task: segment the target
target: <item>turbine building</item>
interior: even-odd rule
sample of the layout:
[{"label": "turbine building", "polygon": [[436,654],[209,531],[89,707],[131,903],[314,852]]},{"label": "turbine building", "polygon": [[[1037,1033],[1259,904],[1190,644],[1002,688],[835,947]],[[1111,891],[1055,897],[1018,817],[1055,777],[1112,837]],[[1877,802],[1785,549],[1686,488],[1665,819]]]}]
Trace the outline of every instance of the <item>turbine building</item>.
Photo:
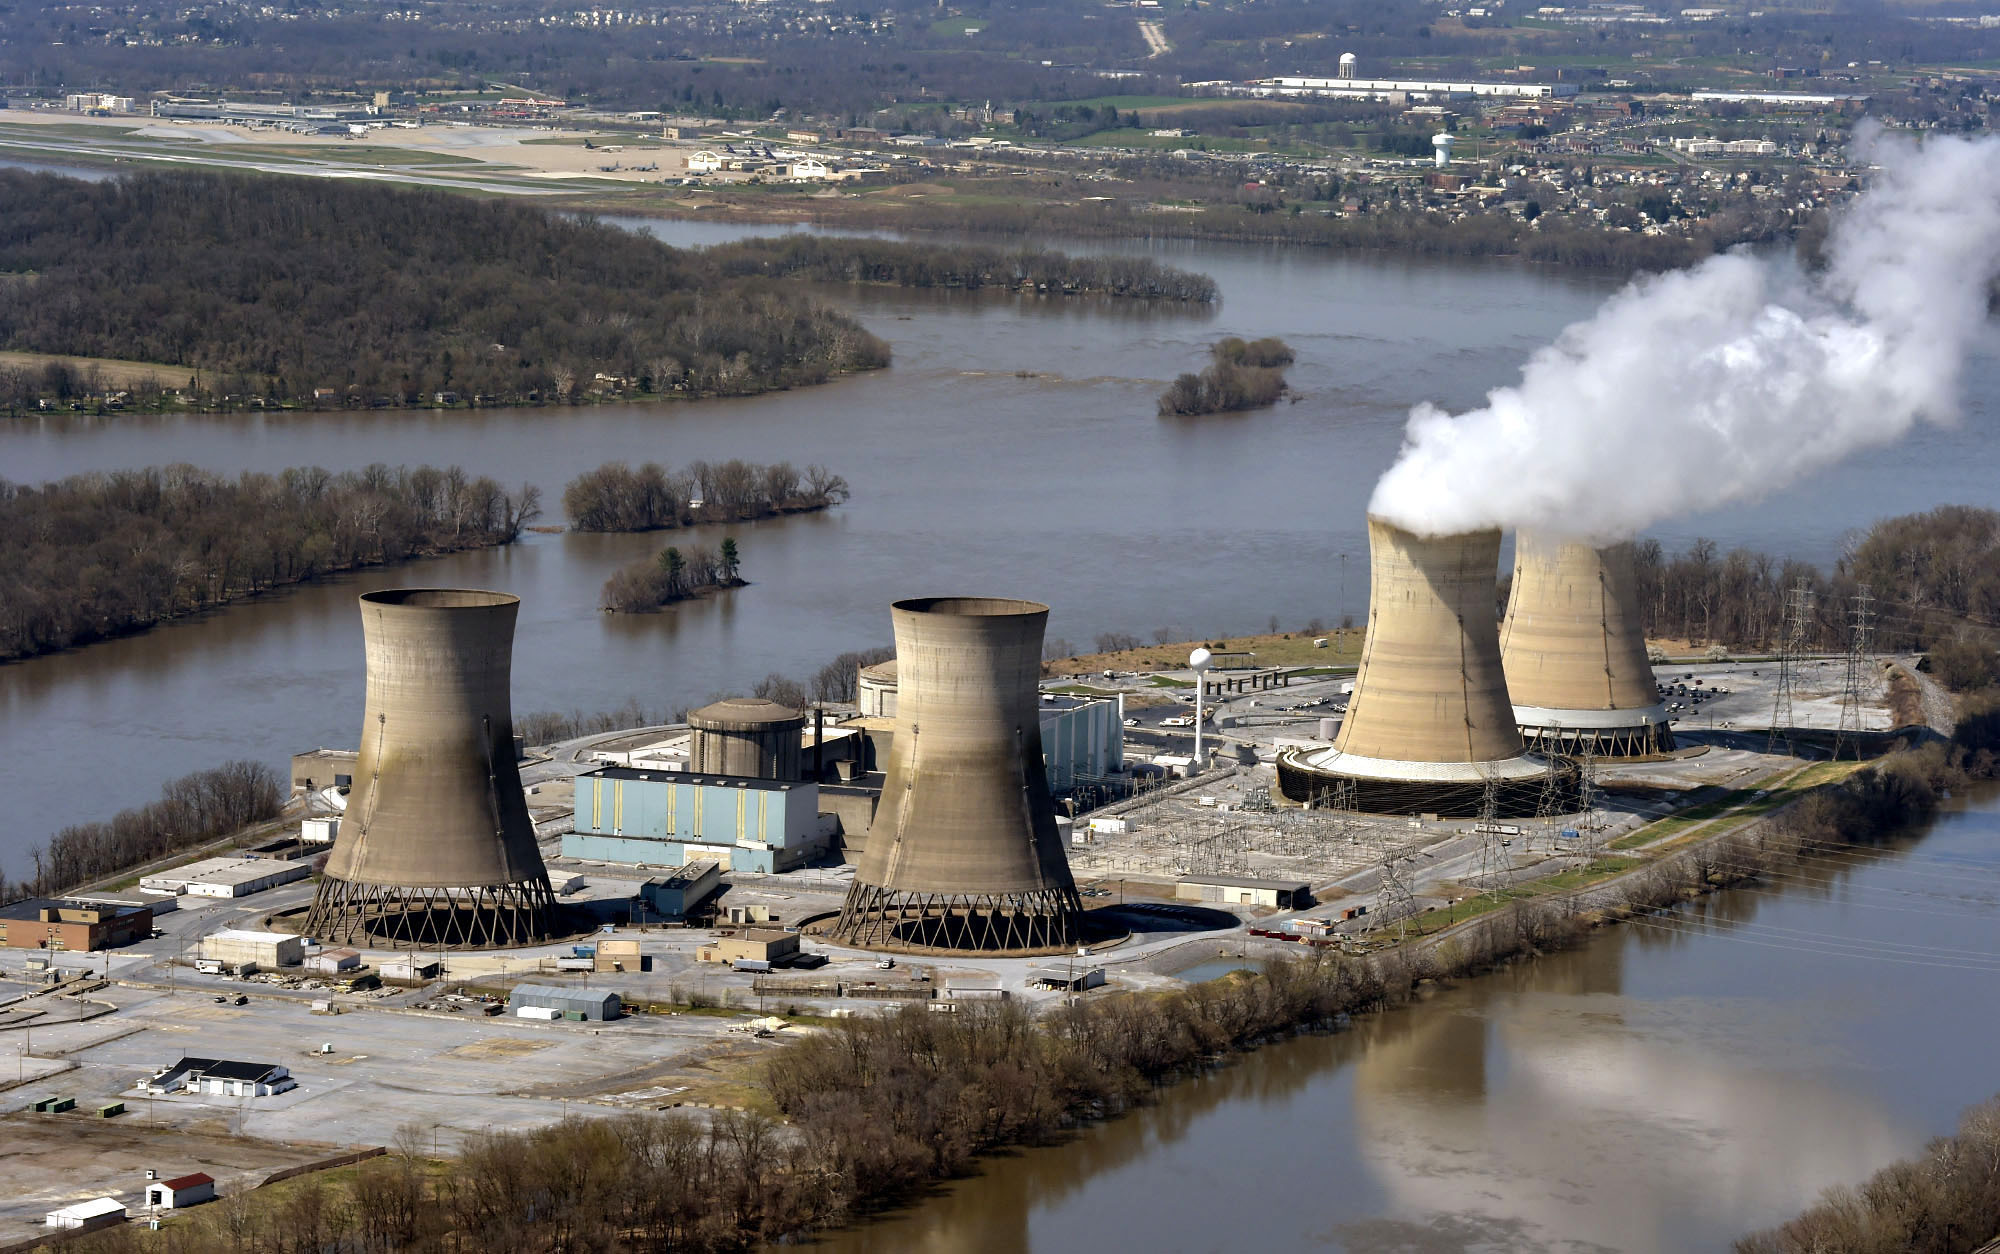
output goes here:
[{"label": "turbine building", "polygon": [[304,929],[326,942],[365,945],[377,940],[430,947],[519,945],[548,937],[556,908],[523,793],[513,746],[510,698],[511,649],[519,598],[489,591],[414,588],[371,592],[360,597],[367,666],[364,721],[348,806]]},{"label": "turbine building", "polygon": [[994,951],[1067,949],[1078,941],[1081,902],[1058,834],[1043,760],[1037,687],[1047,606],[1024,600],[965,597],[903,600],[891,608],[898,670],[895,727],[880,802],[863,856],[832,935],[862,946]]},{"label": "turbine building", "polygon": [[1547,764],[1526,756],[1501,665],[1496,607],[1499,530],[1424,538],[1373,515],[1370,519],[1371,592],[1364,646],[1349,709],[1331,749],[1285,750],[1277,761],[1282,794],[1301,803],[1332,804],[1380,813],[1478,815],[1491,808],[1495,816],[1530,815],[1544,804]]},{"label": "turbine building", "polygon": [[1601,548],[1522,532],[1517,536],[1514,578],[1501,637],[1502,659],[1517,721],[1530,748],[1562,755],[1639,756],[1668,752],[1675,746],[1669,720],[1658,693],[1642,633],[1634,552],[1629,542]]}]

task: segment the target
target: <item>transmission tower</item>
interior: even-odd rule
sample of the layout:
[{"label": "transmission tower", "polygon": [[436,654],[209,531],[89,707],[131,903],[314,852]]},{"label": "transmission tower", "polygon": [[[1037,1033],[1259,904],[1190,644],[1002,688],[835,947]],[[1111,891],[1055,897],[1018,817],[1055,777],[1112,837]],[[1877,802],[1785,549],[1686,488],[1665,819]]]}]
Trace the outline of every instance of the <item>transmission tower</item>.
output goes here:
[{"label": "transmission tower", "polygon": [[1804,649],[1815,599],[1806,579],[1800,578],[1786,596],[1784,632],[1781,637],[1779,667],[1771,727],[1766,751],[1774,753],[1780,740],[1784,741],[1788,753],[1793,750],[1791,732],[1794,725],[1793,690],[1798,663]]},{"label": "transmission tower", "polygon": [[1474,828],[1479,836],[1478,868],[1474,882],[1484,891],[1490,891],[1499,873],[1505,865],[1497,822],[1498,800],[1498,780],[1490,776],[1484,780],[1479,819]]},{"label": "transmission tower", "polygon": [[1415,861],[1418,855],[1411,851],[1391,849],[1385,853],[1381,866],[1376,909],[1379,916],[1386,920],[1393,909],[1398,927],[1398,939],[1403,939],[1408,918],[1413,909],[1414,895],[1408,883],[1402,877],[1399,869],[1402,863]]},{"label": "transmission tower", "polygon": [[1874,599],[1869,584],[1860,584],[1851,601],[1848,641],[1840,723],[1832,756],[1838,760],[1844,747],[1852,740],[1857,761],[1861,758],[1862,704],[1868,683],[1867,674],[1868,659],[1872,649],[1873,616],[1872,603]]}]

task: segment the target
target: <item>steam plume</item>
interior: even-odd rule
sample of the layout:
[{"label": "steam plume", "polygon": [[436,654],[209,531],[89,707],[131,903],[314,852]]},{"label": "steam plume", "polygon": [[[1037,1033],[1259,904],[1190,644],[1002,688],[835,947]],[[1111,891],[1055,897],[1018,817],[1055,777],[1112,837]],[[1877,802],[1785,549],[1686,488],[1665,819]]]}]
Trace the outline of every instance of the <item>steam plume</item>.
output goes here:
[{"label": "steam plume", "polygon": [[1808,277],[1792,261],[1737,253],[1712,258],[1689,270],[1636,280],[1527,361],[1520,384],[1489,391],[1485,407],[1453,416],[1426,402],[1412,410],[1401,454],[1375,488],[1370,510],[1424,535],[1517,525],[1601,542],[1630,536],[1665,517],[1753,498],[1831,465],[1858,450],[1895,441],[1919,421],[1947,423],[1956,419],[1962,361],[1986,323],[1989,285],[2000,271],[2000,138],[1895,140],[1871,128],[1857,136],[1856,150],[1880,166],[1870,187],[1839,214],[1829,234],[1826,269]]}]

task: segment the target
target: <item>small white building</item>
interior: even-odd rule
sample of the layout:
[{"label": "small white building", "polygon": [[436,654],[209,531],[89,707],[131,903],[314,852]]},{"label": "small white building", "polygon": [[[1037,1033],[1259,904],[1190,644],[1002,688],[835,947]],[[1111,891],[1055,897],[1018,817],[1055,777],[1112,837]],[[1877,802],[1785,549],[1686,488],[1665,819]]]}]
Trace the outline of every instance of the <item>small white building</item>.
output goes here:
[{"label": "small white building", "polygon": [[161,1210],[184,1208],[215,1200],[216,1196],[215,1180],[205,1173],[193,1173],[172,1179],[150,1181],[146,1190],[146,1203],[149,1208]]},{"label": "small white building", "polygon": [[790,177],[796,180],[822,180],[830,177],[829,168],[825,162],[814,158],[804,158],[793,162],[790,168]]},{"label": "small white building", "polygon": [[126,1215],[126,1208],[111,1197],[100,1197],[61,1208],[46,1214],[44,1223],[46,1228],[85,1231],[109,1226],[123,1221]]},{"label": "small white building", "polygon": [[229,966],[252,964],[266,970],[298,965],[304,960],[304,938],[294,934],[234,929],[224,929],[202,939],[202,957]]},{"label": "small white building", "polygon": [[304,819],[301,826],[301,838],[303,843],[318,844],[331,844],[337,837],[340,821],[336,816]]},{"label": "small white building", "polygon": [[441,964],[436,960],[420,958],[414,955],[405,955],[400,957],[387,960],[381,964],[380,973],[384,979],[411,981],[435,979],[441,972]]},{"label": "small white building", "polygon": [[689,173],[713,173],[725,169],[725,158],[717,152],[703,149],[690,154],[685,160],[685,167]]},{"label": "small white building", "polygon": [[283,1093],[296,1087],[296,1082],[284,1065],[257,1062],[193,1057],[184,1057],[139,1084],[140,1091],[153,1095],[185,1093],[232,1097],[256,1097]]},{"label": "small white building", "polygon": [[339,974],[357,969],[361,964],[360,954],[355,950],[347,948],[326,949],[305,959],[303,964],[308,971],[327,974]]}]

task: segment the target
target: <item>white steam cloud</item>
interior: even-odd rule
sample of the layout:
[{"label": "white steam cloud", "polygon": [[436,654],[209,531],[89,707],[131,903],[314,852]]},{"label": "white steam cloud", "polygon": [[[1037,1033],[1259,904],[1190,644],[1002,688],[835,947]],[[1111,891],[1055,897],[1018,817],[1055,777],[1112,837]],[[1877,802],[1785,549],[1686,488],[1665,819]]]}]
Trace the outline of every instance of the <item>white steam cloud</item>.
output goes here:
[{"label": "white steam cloud", "polygon": [[1861,449],[1893,442],[1918,423],[1955,420],[1963,358],[1986,324],[1989,285],[2000,271],[2000,138],[1898,141],[1871,129],[1855,145],[1880,170],[1831,226],[1825,270],[1808,277],[1786,258],[1720,255],[1686,271],[1636,280],[1528,360],[1520,384],[1490,391],[1485,407],[1454,416],[1426,402],[1412,411],[1401,454],[1375,488],[1370,511],[1423,535],[1515,526],[1604,541],[1628,537],[1665,517],[1749,499],[1818,471]]}]

